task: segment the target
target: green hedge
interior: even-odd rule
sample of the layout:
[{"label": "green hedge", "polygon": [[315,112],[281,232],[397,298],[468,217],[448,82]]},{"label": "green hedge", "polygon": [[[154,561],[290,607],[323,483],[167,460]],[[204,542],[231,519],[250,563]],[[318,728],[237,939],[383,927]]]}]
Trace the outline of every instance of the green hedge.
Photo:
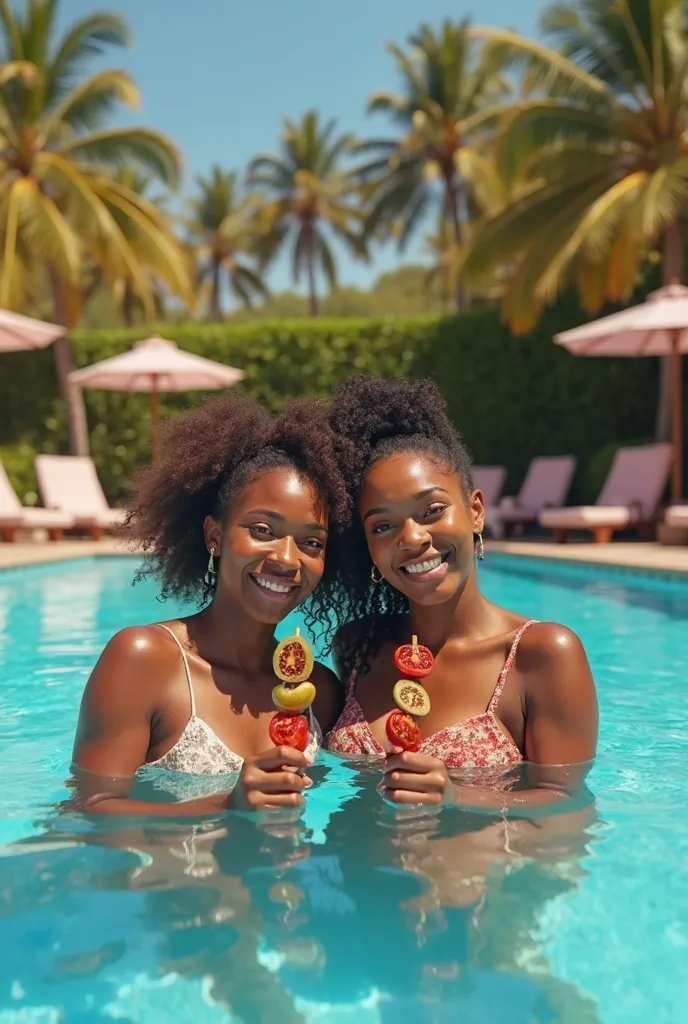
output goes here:
[{"label": "green hedge", "polygon": [[[574,358],[552,342],[552,334],[584,320],[576,305],[566,299],[548,312],[532,336],[512,339],[495,309],[481,309],[456,317],[431,317],[264,322],[229,325],[192,324],[160,327],[158,331],[190,351],[245,369],[244,388],[276,411],[289,395],[328,395],[333,385],[355,371],[391,376],[406,374],[433,376],[447,399],[449,411],[478,462],[503,463],[509,468],[509,489],[517,488],[530,459],[536,454],[573,453],[582,467],[576,490],[578,498],[594,498],[600,482],[590,467],[606,465],[609,446],[652,436],[657,390],[657,361]],[[50,350],[0,357],[0,443],[5,464],[20,493],[31,501],[34,486],[31,463],[34,451],[66,451],[65,415],[57,394]],[[149,456],[148,396],[86,390],[93,455],[110,501],[121,501],[132,470]],[[76,362],[82,366],[127,350],[144,332],[137,330],[76,332],[73,339]],[[160,407],[171,416],[198,400],[197,394],[165,396]]]}]

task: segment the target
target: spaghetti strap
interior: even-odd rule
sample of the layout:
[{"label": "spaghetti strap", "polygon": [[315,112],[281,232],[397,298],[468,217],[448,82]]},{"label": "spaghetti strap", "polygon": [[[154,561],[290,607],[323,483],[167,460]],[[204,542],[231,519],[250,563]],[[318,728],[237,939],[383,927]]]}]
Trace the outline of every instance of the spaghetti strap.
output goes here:
[{"label": "spaghetti strap", "polygon": [[190,696],[191,714],[192,719],[196,716],[196,709],[195,696],[187,654],[180,640],[171,628],[162,623],[154,623],[158,626],[170,634],[177,645],[180,651],[182,658]]},{"label": "spaghetti strap", "polygon": [[527,621],[520,627],[516,633],[508,655],[501,672],[496,686],[486,712],[494,714],[500,701],[509,672],[514,662],[519,644],[522,637],[528,628],[539,620],[532,619]]}]

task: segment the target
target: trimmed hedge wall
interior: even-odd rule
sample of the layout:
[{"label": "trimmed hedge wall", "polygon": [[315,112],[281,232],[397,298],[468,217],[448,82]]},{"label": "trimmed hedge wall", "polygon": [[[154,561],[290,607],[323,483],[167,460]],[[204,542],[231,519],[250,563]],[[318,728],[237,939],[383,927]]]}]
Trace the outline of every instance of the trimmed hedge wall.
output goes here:
[{"label": "trimmed hedge wall", "polygon": [[[479,463],[503,463],[509,468],[509,490],[517,489],[531,457],[538,454],[572,453],[578,457],[580,469],[574,493],[580,499],[594,499],[617,443],[644,441],[652,436],[656,403],[658,366],[655,360],[575,358],[551,342],[553,334],[585,319],[572,301],[564,300],[547,313],[532,336],[514,340],[492,308],[453,317],[311,320],[220,325],[191,324],[159,327],[158,331],[188,350],[245,369],[244,388],[275,411],[289,395],[328,395],[333,385],[354,371],[391,376],[407,374],[432,376],[439,382],[451,415]],[[51,351],[2,355],[0,363],[0,454],[20,495],[31,502],[35,485],[31,463],[35,451],[66,451],[64,411],[57,395]],[[109,500],[122,501],[132,470],[149,457],[148,395],[89,390],[85,392],[92,435],[92,451]],[[126,350],[148,331],[136,330],[76,332],[73,341],[76,360],[80,367]],[[197,394],[163,396],[161,403],[162,414],[172,415],[199,400]]]}]

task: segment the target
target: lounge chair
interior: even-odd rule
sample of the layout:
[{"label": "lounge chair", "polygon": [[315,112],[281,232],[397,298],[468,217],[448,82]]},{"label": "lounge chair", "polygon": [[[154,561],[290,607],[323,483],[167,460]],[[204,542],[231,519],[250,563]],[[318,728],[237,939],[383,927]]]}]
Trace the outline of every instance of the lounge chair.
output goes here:
[{"label": "lounge chair", "polygon": [[618,449],[607,478],[595,505],[573,508],[545,509],[538,518],[542,526],[553,531],[556,541],[562,543],[573,529],[592,531],[596,542],[610,542],[615,531],[633,527],[641,531],[651,530],[669,477],[672,448],[670,444],[654,444],[640,447]]},{"label": "lounge chair", "polygon": [[58,509],[73,516],[75,529],[89,533],[94,539],[99,539],[105,531],[113,529],[123,522],[122,511],[110,508],[105,497],[91,457],[42,455],[35,459],[36,474],[40,493],[47,508]]},{"label": "lounge chair", "polygon": [[500,501],[507,474],[506,466],[473,466],[473,479],[474,487],[482,492],[485,511],[485,523],[488,530],[492,535],[496,532],[493,517],[494,513]]},{"label": "lounge chair", "polygon": [[666,509],[665,516],[665,522],[667,526],[676,529],[688,530],[688,505],[678,505],[670,506]]},{"label": "lounge chair", "polygon": [[568,494],[576,467],[576,459],[571,456],[545,456],[534,458],[531,462],[517,497],[503,497],[494,514],[495,524],[508,537],[515,529],[529,523],[537,522],[539,514],[547,508],[557,508],[562,506]]},{"label": "lounge chair", "polygon": [[0,536],[3,541],[12,542],[20,530],[45,529],[51,540],[60,540],[64,530],[74,526],[74,517],[66,513],[44,508],[23,506],[15,492],[0,461]]}]

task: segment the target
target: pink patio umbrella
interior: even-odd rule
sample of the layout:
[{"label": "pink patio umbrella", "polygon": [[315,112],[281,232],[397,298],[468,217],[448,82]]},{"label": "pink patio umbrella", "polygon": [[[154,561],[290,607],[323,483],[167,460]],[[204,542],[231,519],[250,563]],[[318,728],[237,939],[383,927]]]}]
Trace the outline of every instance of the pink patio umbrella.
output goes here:
[{"label": "pink patio umbrella", "polygon": [[676,502],[682,498],[683,432],[683,401],[682,354],[688,352],[688,288],[674,282],[650,294],[644,303],[556,335],[553,340],[575,355],[639,357],[668,355],[672,357],[672,497]]},{"label": "pink patio umbrella", "polygon": [[0,308],[0,352],[5,353],[9,352],[39,349],[46,347],[65,334],[65,328],[5,310]]},{"label": "pink patio umbrella", "polygon": [[82,386],[104,389],[150,393],[152,455],[154,462],[159,456],[158,426],[160,421],[158,400],[160,392],[180,392],[190,390],[215,390],[231,387],[246,376],[242,370],[191,354],[179,349],[173,342],[155,336],[137,343],[130,351],[74,372],[69,376],[72,381]]}]

